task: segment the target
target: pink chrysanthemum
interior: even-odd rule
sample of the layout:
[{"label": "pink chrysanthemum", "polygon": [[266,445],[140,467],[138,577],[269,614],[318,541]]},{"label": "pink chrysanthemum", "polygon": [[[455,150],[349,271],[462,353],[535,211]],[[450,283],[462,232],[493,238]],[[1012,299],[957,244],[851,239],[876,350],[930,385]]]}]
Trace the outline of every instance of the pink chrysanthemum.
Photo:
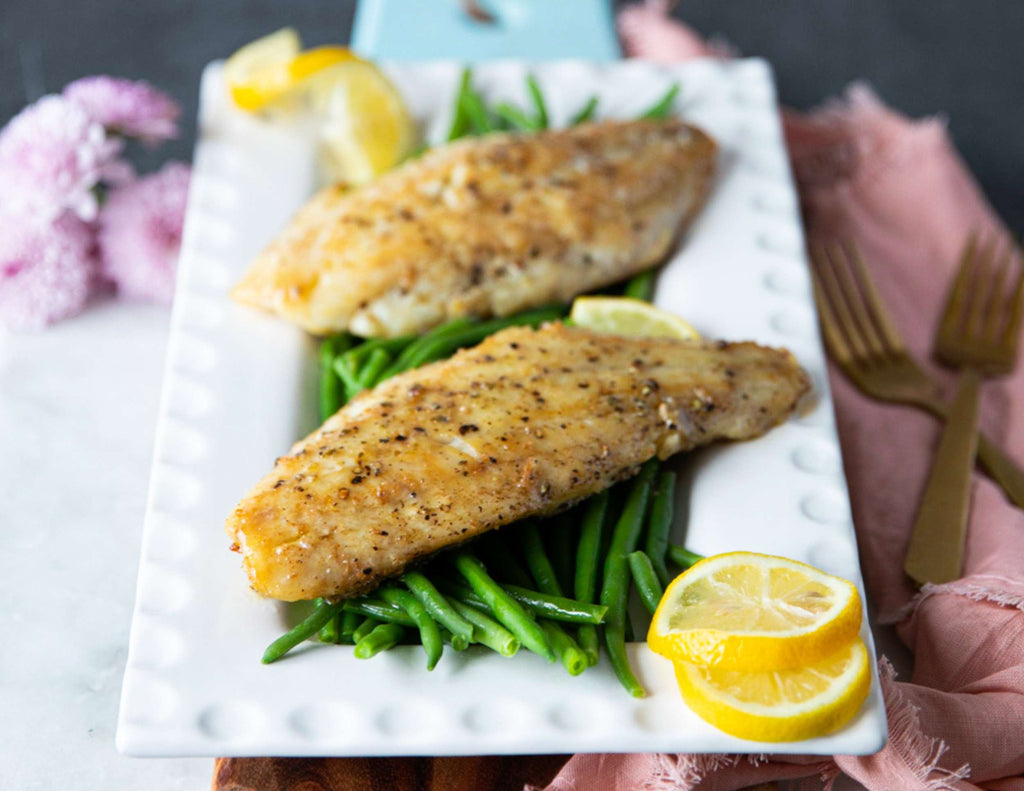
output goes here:
[{"label": "pink chrysanthemum", "polygon": [[63,96],[83,109],[92,119],[110,131],[127,137],[140,139],[150,145],[178,136],[177,121],[181,112],[180,106],[169,96],[146,82],[103,76],[90,76],[70,83],[63,91]]},{"label": "pink chrysanthemum", "polygon": [[51,224],[24,223],[22,218],[0,213],[0,323],[14,330],[37,330],[57,320],[77,314],[85,305],[96,269],[94,231],[90,226],[68,212]]},{"label": "pink chrysanthemum", "polygon": [[99,235],[102,274],[114,282],[120,295],[130,299],[167,303],[172,301],[191,168],[182,163],[170,162],[158,172],[112,190],[100,214]]},{"label": "pink chrysanthemum", "polygon": [[67,208],[85,220],[94,220],[99,206],[93,188],[101,181],[117,183],[132,177],[131,167],[118,158],[122,145],[121,141],[107,137],[102,126],[95,122],[78,106],[58,95],[43,98],[14,117],[0,132],[0,204],[7,215],[14,215],[45,225],[53,221]]}]

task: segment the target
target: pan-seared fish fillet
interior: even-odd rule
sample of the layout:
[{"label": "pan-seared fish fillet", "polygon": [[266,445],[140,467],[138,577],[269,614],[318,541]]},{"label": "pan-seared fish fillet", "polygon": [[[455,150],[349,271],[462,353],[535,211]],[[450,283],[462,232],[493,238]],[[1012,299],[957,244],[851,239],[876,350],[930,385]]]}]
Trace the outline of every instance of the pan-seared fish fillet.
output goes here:
[{"label": "pan-seared fish fillet", "polygon": [[788,351],[741,343],[629,338],[600,334],[556,323],[534,330],[515,326],[445,361],[402,374],[359,396],[281,458],[227,519],[227,530],[242,553],[253,586],[262,594],[286,600],[359,595],[435,552],[527,516],[553,513],[635,473],[637,465],[656,455],[662,458],[715,440],[755,438],[787,418],[809,386],[807,376]]},{"label": "pan-seared fish fillet", "polygon": [[419,332],[458,315],[507,315],[527,308],[570,299],[653,266],[665,257],[679,232],[704,204],[715,165],[715,144],[705,133],[678,120],[608,122],[531,135],[497,135],[461,141],[434,151],[349,194],[342,186],[326,188],[313,198],[258,258],[231,293],[237,301],[272,311],[317,335],[346,329],[362,336],[393,336]]}]

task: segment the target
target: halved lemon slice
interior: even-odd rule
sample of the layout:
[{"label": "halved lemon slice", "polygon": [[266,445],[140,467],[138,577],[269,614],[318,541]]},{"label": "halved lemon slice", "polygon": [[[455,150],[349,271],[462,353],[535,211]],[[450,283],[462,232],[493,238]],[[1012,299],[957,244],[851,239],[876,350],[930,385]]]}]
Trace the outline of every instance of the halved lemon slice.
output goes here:
[{"label": "halved lemon slice", "polygon": [[363,184],[400,163],[413,149],[416,139],[416,127],[401,95],[388,78],[373,64],[360,60],[333,65],[317,73],[308,83],[313,105],[322,118],[321,147],[328,178],[345,181],[351,184]]},{"label": "halved lemon slice", "polygon": [[570,318],[574,324],[598,332],[636,337],[661,337],[687,339],[696,339],[701,336],[692,326],[681,318],[641,300],[625,297],[590,296],[577,298],[573,303]]},{"label": "halved lemon slice", "polygon": [[301,40],[294,29],[285,28],[242,47],[229,58],[225,65],[225,78],[232,98],[241,109],[252,111],[263,110],[303,88],[305,83],[315,75],[339,63],[358,59],[349,49],[338,46],[324,46],[301,52]]},{"label": "halved lemon slice", "polygon": [[676,578],[668,587],[654,615],[648,634],[649,648],[675,661],[689,662],[723,670],[762,671],[794,668],[828,657],[857,637],[861,622],[861,601],[853,583],[799,562],[779,557],[748,552],[734,552],[706,558]]},{"label": "halved lemon slice", "polygon": [[275,99],[288,89],[289,81],[288,64],[300,53],[301,39],[293,28],[284,28],[243,46],[226,60],[224,72],[225,80],[232,98],[240,108],[251,111],[258,110]]},{"label": "halved lemon slice", "polygon": [[793,741],[823,735],[839,728],[854,717],[867,695],[870,687],[870,669],[868,653],[862,641],[858,639],[829,656],[805,667],[780,671],[746,672],[724,670],[686,663],[675,663],[676,678],[684,701],[702,718],[727,733],[742,738],[770,742]]}]

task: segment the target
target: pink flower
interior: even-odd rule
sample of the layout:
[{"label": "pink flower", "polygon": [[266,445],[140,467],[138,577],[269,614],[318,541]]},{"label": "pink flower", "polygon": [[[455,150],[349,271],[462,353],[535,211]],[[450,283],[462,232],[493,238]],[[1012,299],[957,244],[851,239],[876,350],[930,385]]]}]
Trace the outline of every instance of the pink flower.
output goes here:
[{"label": "pink flower", "polygon": [[94,229],[70,213],[66,213],[50,225],[23,222],[22,218],[0,213],[0,323],[15,330],[37,330],[53,322],[79,313],[85,305],[95,271]]},{"label": "pink flower", "polygon": [[191,169],[183,163],[169,162],[160,171],[113,190],[102,209],[99,221],[99,237],[102,273],[116,284],[119,294],[130,299],[166,303],[172,300]]},{"label": "pink flower", "polygon": [[54,221],[67,208],[85,220],[94,220],[99,206],[93,188],[101,181],[117,183],[131,177],[131,167],[118,158],[122,145],[121,141],[107,137],[102,126],[91,120],[81,108],[58,95],[44,97],[15,116],[0,132],[0,204],[7,215],[17,215],[43,225]]},{"label": "pink flower", "polygon": [[154,144],[177,136],[177,121],[181,113],[180,106],[166,94],[144,81],[136,81],[106,76],[91,76],[74,81],[64,88],[63,96],[83,109],[90,118],[112,132],[128,137],[140,139],[149,144]]}]

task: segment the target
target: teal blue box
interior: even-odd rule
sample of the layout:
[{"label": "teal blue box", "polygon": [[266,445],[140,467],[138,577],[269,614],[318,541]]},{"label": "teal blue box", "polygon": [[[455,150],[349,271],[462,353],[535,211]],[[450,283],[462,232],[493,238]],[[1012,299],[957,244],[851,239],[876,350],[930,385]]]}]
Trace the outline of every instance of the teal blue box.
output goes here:
[{"label": "teal blue box", "polygon": [[351,45],[356,52],[382,60],[403,61],[454,59],[472,62],[510,58],[534,61],[573,58],[601,61],[618,60],[622,54],[614,31],[614,18],[611,0],[479,0],[479,6],[495,18],[491,23],[474,20],[458,0],[360,0],[356,10]]}]

